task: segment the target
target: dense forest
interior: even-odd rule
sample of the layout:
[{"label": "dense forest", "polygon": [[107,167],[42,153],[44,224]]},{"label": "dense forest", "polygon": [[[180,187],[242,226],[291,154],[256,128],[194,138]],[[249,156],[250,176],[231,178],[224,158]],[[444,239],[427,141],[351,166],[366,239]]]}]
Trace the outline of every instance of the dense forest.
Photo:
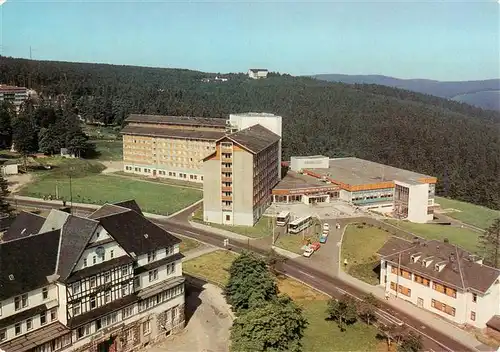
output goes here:
[{"label": "dense forest", "polygon": [[185,70],[94,64],[38,61],[0,57],[0,83],[26,86],[35,89],[45,101],[57,101],[72,106],[81,117],[107,124],[121,124],[128,113],[141,113],[215,117],[227,117],[230,113],[254,111],[275,113],[283,116],[284,160],[293,155],[322,154],[330,156],[354,156],[439,177],[438,194],[494,208],[500,210],[500,113],[482,110],[468,105],[428,95],[377,85],[349,85],[274,73],[264,80],[251,80],[242,74],[228,74],[229,82],[201,82],[203,78],[215,77],[216,73],[207,73]]}]

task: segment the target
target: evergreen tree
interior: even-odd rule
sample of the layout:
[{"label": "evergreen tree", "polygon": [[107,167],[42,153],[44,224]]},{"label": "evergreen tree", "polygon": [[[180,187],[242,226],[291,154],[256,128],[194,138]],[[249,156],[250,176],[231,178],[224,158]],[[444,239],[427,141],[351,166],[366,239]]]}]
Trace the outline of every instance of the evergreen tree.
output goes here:
[{"label": "evergreen tree", "polygon": [[38,133],[37,128],[30,112],[19,115],[14,121],[13,126],[13,131],[12,138],[15,150],[16,149],[23,157],[25,172],[27,168],[27,156],[34,153],[38,152]]},{"label": "evergreen tree", "polygon": [[500,268],[500,218],[496,218],[493,222],[484,232],[480,234],[478,241],[479,241],[479,247],[484,257],[484,261],[496,268]]},{"label": "evergreen tree", "polygon": [[2,102],[0,105],[0,149],[10,149],[12,142],[12,121],[15,114],[12,104],[10,104],[7,102]]},{"label": "evergreen tree", "polygon": [[10,193],[8,189],[8,183],[1,173],[0,174],[0,218],[7,216],[11,216],[13,211],[13,209],[9,203],[8,204],[7,197],[8,197]]}]

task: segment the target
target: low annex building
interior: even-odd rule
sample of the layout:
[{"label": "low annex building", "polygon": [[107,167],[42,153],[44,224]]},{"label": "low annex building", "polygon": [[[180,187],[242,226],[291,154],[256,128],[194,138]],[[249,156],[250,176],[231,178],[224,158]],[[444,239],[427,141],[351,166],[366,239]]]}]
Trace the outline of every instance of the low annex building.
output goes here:
[{"label": "low annex building", "polygon": [[392,295],[410,302],[417,306],[430,311],[458,324],[474,326],[478,328],[484,328],[488,325],[494,326],[495,315],[500,315],[500,270],[483,264],[482,259],[450,243],[435,240],[427,241],[420,240],[411,242],[392,236],[378,252],[381,257],[381,263],[380,284]]},{"label": "low annex building", "polygon": [[[433,219],[434,206],[435,185],[437,178],[353,157],[330,159],[324,156],[303,156],[291,158],[289,172],[278,189],[273,190],[274,202],[298,202],[311,203],[328,201],[338,195],[338,199],[351,203],[356,206],[369,210],[374,210],[385,213],[390,213],[396,217],[419,223],[424,223]],[[304,187],[292,195],[294,182],[291,181],[298,178],[303,179],[308,187]],[[321,189],[314,184],[313,177],[325,186]],[[287,184],[291,185],[287,189]]]},{"label": "low annex building", "polygon": [[135,351],[141,347],[184,328],[184,278],[182,274],[182,255],[179,251],[180,240],[144,217],[134,200],[120,203],[105,205],[88,217],[80,217],[53,209],[46,218],[29,213],[20,214],[6,232],[0,245],[0,349],[7,352],[96,351]]}]

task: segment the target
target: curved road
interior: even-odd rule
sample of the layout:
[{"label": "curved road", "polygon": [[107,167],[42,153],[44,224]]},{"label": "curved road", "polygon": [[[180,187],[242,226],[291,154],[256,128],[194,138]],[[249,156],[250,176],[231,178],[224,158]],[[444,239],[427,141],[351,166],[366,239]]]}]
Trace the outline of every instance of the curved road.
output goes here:
[{"label": "curved road", "polygon": [[[380,307],[378,312],[379,320],[389,322],[403,321],[408,328],[413,330],[422,336],[425,349],[429,351],[473,351],[451,337],[435,330],[429,325],[405,313],[394,308],[383,301],[379,301]],[[332,296],[338,298],[347,293],[360,300],[366,293],[335,277],[331,276],[302,264],[293,259],[288,259],[284,263],[278,264],[276,269],[283,273],[299,280]],[[167,220],[150,219],[155,223],[173,233],[192,238],[214,246],[224,248],[223,244],[224,236],[192,227],[187,221],[187,217],[200,204],[186,210]],[[230,240],[231,251],[240,252],[247,249],[262,255],[266,255],[269,249],[257,246],[250,241],[246,242]],[[17,206],[30,207],[42,209],[59,208],[59,205],[40,201],[26,201],[17,199]],[[91,209],[74,206],[75,214],[83,216],[95,211]]]}]

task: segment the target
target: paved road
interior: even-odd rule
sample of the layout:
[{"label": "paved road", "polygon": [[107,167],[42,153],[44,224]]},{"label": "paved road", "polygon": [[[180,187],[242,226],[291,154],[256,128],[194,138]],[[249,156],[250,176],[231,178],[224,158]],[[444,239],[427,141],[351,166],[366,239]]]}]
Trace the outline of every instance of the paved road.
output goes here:
[{"label": "paved road", "polygon": [[[366,293],[333,276],[306,265],[302,260],[303,258],[289,259],[276,268],[283,273],[291,276],[334,297],[338,298],[347,293],[357,298],[362,298]],[[435,330],[429,325],[389,306],[386,302],[380,301],[380,319],[387,321],[403,321],[407,327],[414,330],[423,337],[425,349],[429,351],[472,351],[470,349],[452,338]],[[186,216],[194,210],[189,209],[168,220],[151,220],[171,232],[190,237],[215,246],[223,247],[224,237],[214,233],[194,228],[186,222]],[[231,239],[231,250],[238,252],[247,249],[251,250],[262,255],[266,255],[269,249],[258,246],[258,242],[249,241],[245,243]],[[17,201],[19,205],[30,206],[47,209],[59,206],[40,202]],[[79,212],[84,213],[86,209],[76,208]]]}]

